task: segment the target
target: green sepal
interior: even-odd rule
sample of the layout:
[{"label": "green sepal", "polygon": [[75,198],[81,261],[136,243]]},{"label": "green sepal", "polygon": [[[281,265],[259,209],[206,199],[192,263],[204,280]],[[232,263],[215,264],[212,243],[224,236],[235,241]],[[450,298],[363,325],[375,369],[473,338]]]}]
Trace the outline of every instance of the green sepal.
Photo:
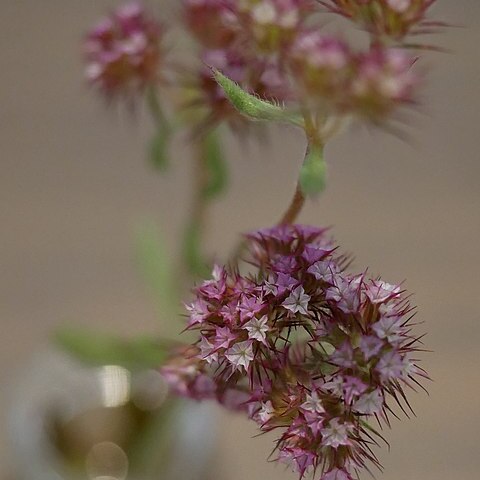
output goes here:
[{"label": "green sepal", "polygon": [[204,199],[212,199],[220,195],[225,191],[228,181],[228,171],[223,152],[219,141],[219,137],[217,131],[210,131],[203,140],[203,146],[205,158],[205,166],[208,172],[208,180],[203,192]]},{"label": "green sepal", "polygon": [[292,113],[278,105],[262,99],[243,90],[238,84],[227,77],[216,69],[212,68],[214,78],[223,90],[225,94],[234,107],[242,114],[251,119],[266,121],[273,121],[289,123],[304,128],[303,119],[298,115]]},{"label": "green sepal", "polygon": [[54,340],[57,346],[84,364],[91,366],[117,365],[132,370],[136,370],[159,367],[165,360],[168,354],[168,345],[150,337],[140,337],[128,340],[115,336],[85,330],[69,328],[63,328],[55,333]]},{"label": "green sepal", "polygon": [[319,146],[311,145],[309,148],[304,160],[299,177],[300,185],[304,194],[308,196],[316,196],[324,191],[326,184],[326,172],[327,168],[324,160],[323,149]]}]

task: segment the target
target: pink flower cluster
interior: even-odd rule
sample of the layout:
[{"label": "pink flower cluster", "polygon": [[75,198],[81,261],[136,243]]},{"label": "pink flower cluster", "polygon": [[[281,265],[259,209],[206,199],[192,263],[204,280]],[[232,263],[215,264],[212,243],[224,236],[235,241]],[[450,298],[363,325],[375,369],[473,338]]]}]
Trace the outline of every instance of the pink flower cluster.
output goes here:
[{"label": "pink flower cluster", "polygon": [[308,471],[320,472],[321,480],[349,480],[369,463],[380,465],[371,447],[381,438],[369,421],[387,422],[394,403],[404,410],[410,407],[403,388],[419,385],[419,377],[428,377],[413,356],[419,349],[419,340],[412,331],[412,309],[405,294],[399,286],[368,278],[365,274],[351,275],[344,270],[349,259],[339,254],[323,229],[295,224],[257,231],[247,236],[249,262],[255,270],[247,274],[217,266],[213,272],[213,278],[196,287],[194,301],[188,305],[189,317],[187,329],[198,331],[198,339],[192,346],[173,354],[171,361],[161,369],[175,392],[196,399],[214,398],[226,406],[246,412],[258,425],[262,432],[279,431],[276,447],[279,461],[287,463],[302,476]]},{"label": "pink flower cluster", "polygon": [[120,95],[132,97],[147,86],[155,83],[158,79],[159,67],[162,57],[162,52],[160,47],[163,31],[159,23],[152,19],[137,2],[132,2],[118,8],[109,17],[104,19],[88,33],[84,45],[87,79],[93,86],[97,87],[109,98]]},{"label": "pink flower cluster", "polygon": [[285,102],[293,96],[290,86],[285,62],[288,56],[288,49],[292,40],[303,25],[312,6],[311,0],[247,0],[243,1],[223,0],[184,0],[184,16],[186,25],[198,42],[201,48],[200,56],[204,64],[199,68],[196,95],[192,101],[193,106],[202,105],[208,109],[207,124],[213,124],[226,120],[236,126],[245,126],[245,121],[229,103],[220,87],[216,84],[208,67],[214,67],[249,91],[265,99]]},{"label": "pink flower cluster", "polygon": [[[229,103],[223,91],[213,78],[210,67],[214,67],[248,91],[264,99],[289,104],[293,109],[310,108],[321,112],[321,116],[355,114],[376,121],[383,120],[398,107],[413,104],[420,76],[411,69],[416,59],[402,47],[405,36],[410,33],[418,33],[441,24],[425,21],[425,14],[434,0],[345,0],[320,2],[312,0],[182,0],[183,25],[198,47],[197,56],[200,62],[185,66],[165,61],[162,43],[164,31],[157,21],[136,1],[120,7],[91,31],[85,40],[86,72],[88,80],[109,98],[123,94],[131,97],[161,79],[171,79],[170,85],[181,90],[173,98],[182,100],[174,107],[186,110],[198,122],[198,128],[205,129],[224,121],[235,127],[246,127],[246,121]],[[324,33],[321,27],[327,11],[333,11],[365,26],[371,36],[371,48],[366,52],[354,50],[348,43],[337,36]],[[396,49],[388,47],[394,39]]]},{"label": "pink flower cluster", "polygon": [[[412,104],[419,77],[411,70],[416,59],[403,50],[386,48],[381,42],[374,41],[370,50],[365,53],[354,52],[347,43],[336,36],[324,34],[318,22],[320,10],[317,3],[306,0],[247,0],[240,2],[225,0],[185,0],[185,16],[187,25],[202,46],[202,58],[205,64],[216,68],[249,91],[263,98],[287,102],[307,104],[311,107],[338,114],[357,114],[375,120],[383,119],[398,106]],[[200,70],[197,96],[193,101],[193,105],[203,104],[210,112],[209,122],[213,123],[224,119],[238,123],[242,119],[228,103],[222,90],[214,81],[208,68],[204,67]],[[366,3],[361,1],[338,2],[347,7],[363,9]],[[408,15],[411,24],[420,17]],[[392,8],[400,9],[391,0]],[[403,11],[401,15],[406,18],[407,13]]]},{"label": "pink flower cluster", "polygon": [[389,37],[397,40],[401,40],[407,35],[411,33],[420,33],[432,27],[441,25],[435,22],[430,22],[426,20],[426,15],[427,11],[437,0],[325,0],[318,3],[320,3],[325,6],[331,11],[341,15],[354,21],[367,30],[373,35],[377,37]]},{"label": "pink flower cluster", "polygon": [[304,96],[312,101],[331,108],[339,112],[348,113],[352,112],[373,119],[383,118],[399,105],[412,103],[418,78],[411,68],[414,62],[413,58],[400,49],[386,49],[375,45],[366,53],[352,52],[347,43],[334,37],[324,35],[315,29],[301,34],[291,49],[291,67],[298,84],[304,92]]}]

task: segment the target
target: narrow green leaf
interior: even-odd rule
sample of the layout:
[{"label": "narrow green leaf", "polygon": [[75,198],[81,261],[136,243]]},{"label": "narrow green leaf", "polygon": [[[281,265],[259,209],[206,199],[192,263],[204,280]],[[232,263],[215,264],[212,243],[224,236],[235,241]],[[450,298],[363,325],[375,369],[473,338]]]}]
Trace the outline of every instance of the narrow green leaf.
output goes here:
[{"label": "narrow green leaf", "polygon": [[168,148],[172,133],[172,127],[164,113],[163,109],[158,97],[156,90],[153,87],[148,89],[147,88],[146,97],[148,107],[156,128],[156,132],[151,140],[148,153],[150,162],[152,166],[161,171],[165,171],[168,166]]},{"label": "narrow green leaf", "polygon": [[157,367],[163,363],[168,353],[166,345],[154,339],[145,337],[129,340],[96,332],[77,329],[64,328],[56,332],[54,338],[56,345],[80,361],[90,366],[118,365],[131,370]]},{"label": "narrow green leaf", "polygon": [[290,123],[303,128],[303,121],[300,116],[294,114],[273,103],[261,99],[245,91],[236,83],[224,75],[216,69],[212,69],[214,77],[217,82],[223,90],[231,103],[240,113],[254,120],[275,121]]},{"label": "narrow green leaf", "polygon": [[179,303],[177,287],[175,280],[175,275],[171,263],[170,257],[165,244],[157,228],[152,224],[146,224],[137,230],[136,239],[136,259],[145,280],[148,286],[154,295],[159,311],[163,316],[168,315],[174,315]]},{"label": "narrow green leaf", "polygon": [[208,182],[203,192],[204,197],[207,199],[212,199],[223,193],[226,188],[228,179],[228,174],[227,167],[222,149],[218,137],[218,132],[212,131],[205,137],[203,146],[205,158],[205,165],[208,171]]},{"label": "narrow green leaf", "polygon": [[307,153],[301,169],[299,178],[301,187],[305,195],[314,196],[320,194],[325,189],[326,183],[326,164],[324,160],[323,151],[321,147],[312,145]]}]

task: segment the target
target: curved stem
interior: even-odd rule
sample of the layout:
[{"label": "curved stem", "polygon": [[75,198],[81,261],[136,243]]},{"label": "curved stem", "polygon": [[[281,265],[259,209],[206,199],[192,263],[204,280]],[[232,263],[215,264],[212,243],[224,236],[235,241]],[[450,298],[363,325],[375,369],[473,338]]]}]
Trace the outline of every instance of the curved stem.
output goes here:
[{"label": "curved stem", "polygon": [[[305,203],[306,199],[299,182],[298,182],[292,199],[287,209],[283,215],[280,220],[276,225],[288,225],[294,223],[296,219],[300,213]],[[246,242],[243,238],[237,245],[230,257],[229,262],[233,264],[237,263],[240,259],[246,247]]]},{"label": "curved stem", "polygon": [[[303,208],[306,202],[306,197],[301,185],[300,176],[297,181],[295,190],[292,198],[287,208],[276,225],[280,226],[293,224],[297,219]],[[307,139],[307,146],[304,158],[304,164],[309,156],[311,147],[316,147],[322,150],[324,142],[322,141],[321,134],[318,124],[319,122],[313,118],[310,112],[305,109],[303,113],[305,131]],[[245,240],[241,240],[238,244],[230,258],[230,263],[237,263],[245,249],[246,245]]]},{"label": "curved stem", "polygon": [[[280,220],[275,225],[288,225],[294,223],[304,206],[306,201],[306,197],[302,190],[299,179],[297,180],[296,189],[287,209],[282,216]],[[243,238],[237,245],[230,257],[229,262],[233,264],[237,263],[241,257],[247,244]],[[310,149],[310,144],[308,144],[305,155],[306,159]]]},{"label": "curved stem", "polygon": [[[299,178],[297,181],[295,192],[287,209],[278,223],[278,225],[286,225],[294,223],[296,220],[306,202],[306,197],[304,193]],[[305,125],[305,130],[307,138],[307,146],[304,158],[304,163],[309,155],[312,146],[320,146],[323,150],[323,143],[320,137],[318,126],[308,113],[304,113]]]},{"label": "curved stem", "polygon": [[299,182],[297,182],[296,188],[293,196],[288,208],[283,215],[277,225],[286,225],[294,223],[301,211],[305,203],[306,199]]}]

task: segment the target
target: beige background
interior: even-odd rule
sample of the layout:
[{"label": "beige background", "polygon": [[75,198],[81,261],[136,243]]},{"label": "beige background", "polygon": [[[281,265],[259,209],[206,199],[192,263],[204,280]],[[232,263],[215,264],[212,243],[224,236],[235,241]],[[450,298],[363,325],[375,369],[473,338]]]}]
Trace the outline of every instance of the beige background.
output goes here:
[{"label": "beige background", "polygon": [[[9,470],[9,452],[5,444],[6,417],[10,388],[33,356],[47,344],[49,332],[66,321],[129,333],[160,331],[150,296],[145,292],[133,260],[132,230],[142,217],[162,221],[169,240],[185,215],[189,157],[181,141],[175,150],[174,169],[165,179],[151,173],[143,158],[143,143],[150,133],[150,126],[141,115],[138,122],[105,109],[83,86],[78,44],[83,30],[113,1],[75,0],[1,0],[0,5],[0,151],[0,477]],[[406,279],[429,333],[426,342],[435,353],[426,356],[426,365],[435,381],[429,388],[430,397],[420,394],[411,398],[419,418],[394,423],[394,429],[387,433],[393,450],[381,452],[388,480],[470,480],[479,477],[480,457],[480,310],[479,306],[480,208],[480,60],[480,2],[476,0],[440,0],[436,9],[437,17],[466,28],[453,28],[434,40],[453,52],[427,56],[432,69],[421,112],[408,116],[412,142],[406,143],[378,131],[357,127],[328,147],[329,189],[319,202],[308,204],[301,221],[335,226],[334,233],[345,250],[355,252],[357,269],[369,268],[391,282]],[[232,188],[224,200],[213,208],[208,248],[225,254],[238,232],[268,224],[278,217],[290,195],[303,148],[302,137],[287,129],[278,129],[266,149],[239,149],[236,141],[231,141]],[[219,480],[296,478],[264,461],[270,449],[271,438],[249,439],[255,429],[240,417],[224,423],[215,469]]]}]

